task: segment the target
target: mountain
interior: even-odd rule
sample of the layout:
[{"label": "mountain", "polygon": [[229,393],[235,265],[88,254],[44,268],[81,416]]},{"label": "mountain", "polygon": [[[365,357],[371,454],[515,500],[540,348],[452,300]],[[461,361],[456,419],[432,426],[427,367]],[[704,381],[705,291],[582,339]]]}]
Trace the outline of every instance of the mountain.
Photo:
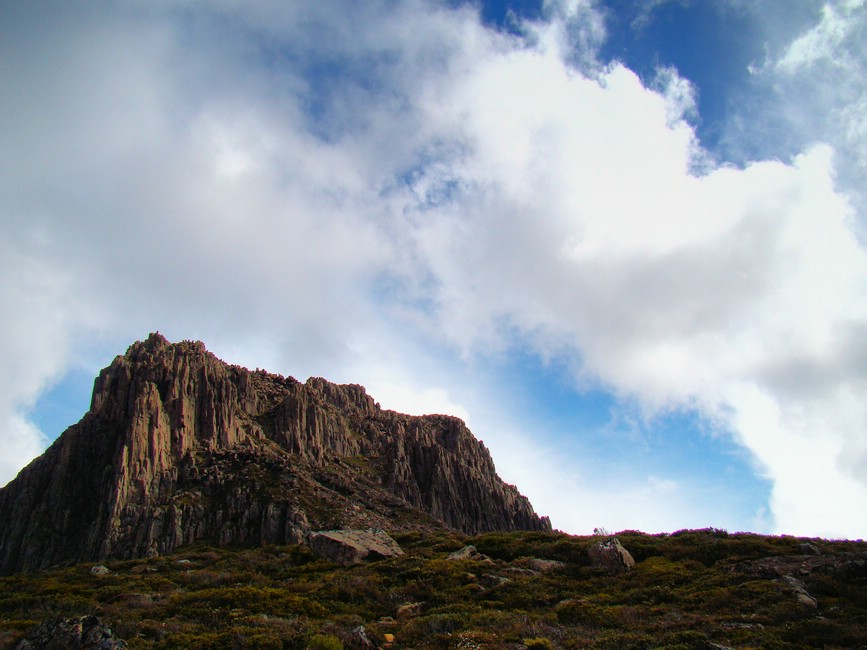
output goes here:
[{"label": "mountain", "polygon": [[201,342],[170,343],[157,333],[131,345],[124,356],[118,356],[95,380],[90,410],[0,492],[0,574],[36,570],[57,564],[108,558],[129,559],[165,554],[180,546],[204,539],[221,545],[295,544],[309,532],[334,528],[381,528],[393,531],[441,531],[448,528],[468,534],[499,530],[551,531],[550,520],[538,516],[527,499],[497,476],[490,453],[459,419],[442,415],[410,416],[383,409],[359,385],[337,385],[317,377],[302,383],[292,378],[226,364],[207,351]]}]

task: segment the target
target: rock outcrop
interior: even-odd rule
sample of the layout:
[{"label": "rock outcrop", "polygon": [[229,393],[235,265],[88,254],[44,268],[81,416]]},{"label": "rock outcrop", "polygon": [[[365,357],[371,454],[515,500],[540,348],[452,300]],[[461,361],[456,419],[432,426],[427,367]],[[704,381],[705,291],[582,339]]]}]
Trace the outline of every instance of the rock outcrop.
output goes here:
[{"label": "rock outcrop", "polygon": [[337,385],[315,377],[302,384],[295,379],[225,364],[198,342],[170,343],[157,333],[133,345],[96,378],[90,410],[0,492],[0,574],[39,569],[60,563],[107,558],[133,558],[166,553],[179,546],[205,539],[222,544],[297,543],[310,531],[339,528],[430,529],[445,526],[471,534],[493,530],[550,530],[550,521],[536,515],[527,499],[498,477],[488,450],[458,418],[441,415],[411,416],[381,409],[360,385]]},{"label": "rock outcrop", "polygon": [[810,554],[774,556],[745,561],[733,566],[734,571],[767,578],[785,578],[789,576],[810,576],[814,574],[826,576],[836,580],[864,580],[867,576],[867,553],[839,552],[815,554],[810,550]]},{"label": "rock outcrop", "polygon": [[57,618],[46,621],[36,626],[15,646],[15,650],[122,650],[128,647],[124,641],[115,637],[111,630],[97,618],[93,616],[84,616],[79,618]]}]

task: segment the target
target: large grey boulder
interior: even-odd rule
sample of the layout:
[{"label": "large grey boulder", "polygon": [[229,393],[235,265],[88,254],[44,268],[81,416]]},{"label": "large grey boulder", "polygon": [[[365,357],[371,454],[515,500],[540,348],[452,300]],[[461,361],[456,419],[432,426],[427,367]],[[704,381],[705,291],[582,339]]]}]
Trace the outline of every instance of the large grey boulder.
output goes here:
[{"label": "large grey boulder", "polygon": [[313,532],[307,535],[306,543],[314,552],[325,558],[346,566],[366,561],[398,556],[403,554],[402,548],[385,531],[376,529],[367,530],[336,530]]}]

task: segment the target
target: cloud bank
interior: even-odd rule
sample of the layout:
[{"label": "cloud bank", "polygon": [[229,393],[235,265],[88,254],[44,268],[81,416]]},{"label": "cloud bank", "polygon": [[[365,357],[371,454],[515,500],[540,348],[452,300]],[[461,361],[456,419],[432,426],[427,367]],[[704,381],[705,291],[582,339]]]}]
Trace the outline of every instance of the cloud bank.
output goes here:
[{"label": "cloud bank", "polygon": [[[690,86],[672,70],[663,71],[651,89],[623,65],[597,60],[604,24],[589,2],[548,3],[544,18],[507,35],[482,25],[475,11],[427,2],[301,5],[260,4],[109,4],[92,11],[61,4],[39,13],[25,3],[8,3],[0,26],[0,85],[0,136],[4,150],[16,153],[0,162],[0,290],[5,308],[0,351],[5,368],[0,389],[0,481],[6,481],[46,443],[25,415],[39,395],[71,366],[83,340],[101,340],[111,350],[158,327],[174,338],[200,338],[232,362],[364,383],[385,406],[458,412],[482,435],[502,424],[488,414],[508,398],[449,382],[449,373],[520,347],[569,366],[577,389],[603,389],[647,419],[678,411],[697,412],[712,431],[747,448],[758,473],[772,482],[767,527],[786,533],[863,536],[867,526],[867,450],[863,396],[867,374],[867,255],[856,234],[863,224],[851,170],[866,140],[855,101],[833,96],[846,134],[807,142],[790,158],[722,164],[696,140]],[[575,530],[608,523],[580,470],[534,448],[533,431],[519,427],[491,445],[523,451],[497,458],[501,471],[528,492],[559,526]],[[801,36],[761,69],[767,79],[802,79],[865,25],[858,1],[829,6],[815,30]],[[702,511],[675,481],[637,472],[623,487],[636,528],[660,529],[681,515],[691,526]],[[857,75],[865,58],[856,47],[842,74]],[[527,476],[528,457],[535,457],[536,477]]]}]

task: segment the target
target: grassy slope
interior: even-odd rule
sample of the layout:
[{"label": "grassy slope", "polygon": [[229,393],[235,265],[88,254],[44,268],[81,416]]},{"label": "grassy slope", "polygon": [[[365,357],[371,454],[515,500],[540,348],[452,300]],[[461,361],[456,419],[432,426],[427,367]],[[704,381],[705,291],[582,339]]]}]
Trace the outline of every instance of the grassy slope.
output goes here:
[{"label": "grassy slope", "polygon": [[[368,637],[379,645],[394,634],[394,648],[655,648],[842,648],[867,647],[867,567],[841,576],[828,569],[798,575],[818,602],[817,610],[799,603],[792,589],[774,576],[739,569],[746,560],[800,554],[801,539],[740,535],[710,530],[662,536],[622,533],[617,536],[638,562],[631,573],[613,577],[588,565],[586,549],[596,538],[537,533],[492,533],[469,539],[456,534],[430,537],[415,533],[396,536],[407,555],[344,569],[315,557],[304,546],[230,550],[198,545],[158,559],[109,562],[110,575],[91,576],[89,564],[0,579],[0,648],[11,647],[34,624],[51,617],[95,613],[134,649],[169,648],[278,648],[339,647],[336,637],[351,648],[354,629],[363,624]],[[867,543],[812,540],[826,558],[836,553],[867,552]],[[493,561],[447,561],[447,553],[472,542]],[[522,559],[528,557],[558,560],[565,564],[541,573]],[[401,605],[421,604],[398,614]]]}]

